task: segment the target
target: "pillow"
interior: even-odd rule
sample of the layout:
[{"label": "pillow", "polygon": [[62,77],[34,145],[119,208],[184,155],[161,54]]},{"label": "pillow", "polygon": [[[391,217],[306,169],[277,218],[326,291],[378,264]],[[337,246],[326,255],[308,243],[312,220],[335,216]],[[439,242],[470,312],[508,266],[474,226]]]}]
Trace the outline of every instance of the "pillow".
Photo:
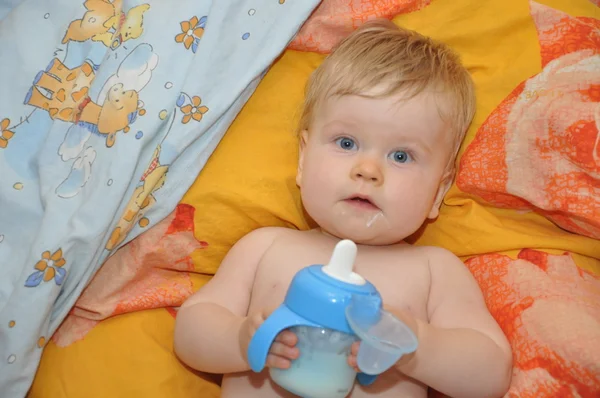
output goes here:
[{"label": "pillow", "polygon": [[568,231],[600,239],[600,67],[600,20],[588,17],[574,17],[565,12],[531,1],[531,12],[539,40],[542,70],[520,81],[488,117],[463,157],[457,183],[463,191],[475,194],[496,207],[535,211]]},{"label": "pillow", "polygon": [[[464,63],[471,72],[476,85],[477,111],[460,153],[457,181],[446,196],[438,221],[426,224],[411,240],[415,244],[437,245],[445,247],[462,257],[525,248],[540,248],[559,251],[565,250],[594,258],[600,258],[600,247],[597,240],[573,233],[557,226],[547,213],[531,211],[535,204],[526,208],[514,205],[515,200],[500,207],[498,199],[492,203],[485,201],[495,194],[494,188],[507,168],[490,160],[496,159],[502,151],[498,143],[504,140],[496,123],[505,113],[502,103],[524,81],[543,72],[543,63],[550,53],[540,49],[539,30],[544,32],[545,27],[538,28],[541,20],[561,21],[569,27],[574,18],[569,15],[597,15],[597,7],[588,1],[545,1],[561,8],[557,9],[532,1],[512,1],[501,3],[488,2],[483,6],[475,6],[470,1],[434,2],[420,11],[396,17],[394,22],[419,31],[450,44],[461,56]],[[596,192],[595,199],[584,201],[573,200],[573,210],[562,214],[580,221],[583,214],[591,224],[600,222],[600,192]],[[542,44],[549,48],[573,48],[573,35],[554,35],[549,33],[542,37]],[[590,33],[590,18],[583,24],[589,28],[583,30],[579,27],[580,36],[575,37],[589,47],[590,37],[598,37],[598,32]],[[588,173],[588,177],[581,177],[579,181],[588,181],[598,187],[599,181],[597,175],[594,184],[594,173]],[[529,167],[541,169],[546,165],[540,160],[534,160]],[[534,115],[540,124],[544,122],[539,113]],[[590,154],[592,145],[586,144]],[[595,272],[600,273],[600,268],[595,267]]]},{"label": "pillow", "polygon": [[481,255],[467,260],[466,264],[482,288],[487,306],[504,331],[513,349],[513,375],[508,397],[530,398],[549,397],[596,397],[600,391],[600,345],[591,342],[599,340],[600,322],[600,279],[578,268],[573,255],[566,253],[551,255],[537,250],[523,249],[518,252],[515,258],[502,253]]},{"label": "pillow", "polygon": [[367,20],[377,18],[383,18],[392,19],[395,15],[403,14],[418,10],[428,5],[432,0],[392,0],[364,1],[358,2],[350,0],[325,0],[312,14],[290,45],[290,49],[323,53],[329,53],[338,42]]}]

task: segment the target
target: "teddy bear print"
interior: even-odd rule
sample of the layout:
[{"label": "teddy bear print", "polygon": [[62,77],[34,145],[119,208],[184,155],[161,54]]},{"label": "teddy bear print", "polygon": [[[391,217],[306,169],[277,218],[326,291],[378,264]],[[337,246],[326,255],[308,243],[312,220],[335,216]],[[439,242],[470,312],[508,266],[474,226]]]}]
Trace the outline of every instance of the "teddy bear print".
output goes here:
[{"label": "teddy bear print", "polygon": [[156,147],[149,165],[140,179],[140,182],[134,191],[129,201],[119,222],[113,231],[106,245],[106,250],[112,250],[122,243],[136,222],[139,222],[140,226],[145,227],[148,223],[147,219],[143,218],[144,210],[156,203],[154,195],[165,183],[169,166],[160,164],[159,158],[161,149],[160,145]]},{"label": "teddy bear print", "polygon": [[135,90],[124,90],[122,83],[117,83],[110,87],[103,104],[98,104],[91,100],[88,94],[90,85],[95,76],[93,65],[87,62],[78,67],[71,69],[55,58],[44,71],[40,72],[34,80],[33,85],[26,97],[25,103],[44,110],[48,112],[51,118],[78,124],[86,123],[92,126],[96,133],[106,136],[106,146],[110,147],[114,146],[116,133],[121,130],[128,131],[128,126],[137,115],[139,95]]},{"label": "teddy bear print", "polygon": [[126,14],[122,9],[122,0],[115,0],[111,2],[107,0],[87,0],[84,4],[86,11],[81,19],[74,20],[70,24],[62,40],[63,45],[71,41],[83,42],[89,40],[102,43],[107,47],[114,49],[124,42],[128,40],[139,38],[143,32],[143,14],[151,8],[148,4],[144,4],[131,8]]}]

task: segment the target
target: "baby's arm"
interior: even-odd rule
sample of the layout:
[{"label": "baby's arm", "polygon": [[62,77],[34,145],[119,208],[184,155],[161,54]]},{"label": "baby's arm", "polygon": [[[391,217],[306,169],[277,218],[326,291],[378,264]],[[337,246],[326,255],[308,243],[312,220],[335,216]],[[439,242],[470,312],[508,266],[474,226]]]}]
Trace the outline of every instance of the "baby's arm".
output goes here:
[{"label": "baby's arm", "polygon": [[246,318],[254,280],[258,264],[280,230],[276,228],[263,228],[251,232],[234,245],[221,264],[215,276],[184,303],[178,313],[176,318],[174,348],[179,358],[189,366],[195,369],[212,373],[231,373],[250,370],[239,342],[240,330]]},{"label": "baby's arm", "polygon": [[429,257],[431,282],[428,305],[429,324],[417,320],[419,347],[413,357],[399,363],[399,370],[408,375],[449,396],[465,398],[471,397],[478,398],[503,396],[508,389],[512,370],[512,355],[510,346],[504,334],[487,309],[478,284],[463,263],[451,253],[443,249],[432,248]]}]

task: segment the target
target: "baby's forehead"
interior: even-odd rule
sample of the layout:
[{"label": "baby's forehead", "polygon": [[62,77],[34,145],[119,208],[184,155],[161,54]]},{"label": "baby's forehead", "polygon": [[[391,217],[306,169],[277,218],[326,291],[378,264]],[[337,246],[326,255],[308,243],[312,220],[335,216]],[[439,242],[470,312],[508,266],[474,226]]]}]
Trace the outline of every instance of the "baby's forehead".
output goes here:
[{"label": "baby's forehead", "polygon": [[438,105],[435,95],[419,94],[413,97],[391,96],[380,98],[374,98],[358,95],[344,95],[328,98],[318,108],[311,126],[328,130],[345,130],[368,131],[371,136],[380,136],[392,139],[415,135],[420,136],[425,140],[438,142],[439,140],[452,139],[450,132],[451,128],[448,119],[443,116],[443,109]]},{"label": "baby's forehead", "polygon": [[408,93],[395,93],[390,95],[378,96],[371,93],[364,93],[337,95],[330,96],[321,100],[314,115],[324,119],[333,119],[340,118],[354,120],[366,119],[371,122],[383,121],[403,124],[419,118],[438,119],[447,107],[445,97],[435,93],[423,92],[415,95]]}]

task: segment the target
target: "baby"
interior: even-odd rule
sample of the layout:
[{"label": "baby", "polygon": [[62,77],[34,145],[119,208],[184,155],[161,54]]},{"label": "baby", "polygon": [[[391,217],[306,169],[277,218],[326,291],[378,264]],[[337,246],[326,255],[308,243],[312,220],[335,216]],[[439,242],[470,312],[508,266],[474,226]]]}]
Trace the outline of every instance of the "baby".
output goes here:
[{"label": "baby", "polygon": [[[345,39],[310,77],[299,127],[300,151],[297,180],[306,212],[320,227],[306,232],[282,228],[260,228],[243,237],[227,254],[214,278],[181,306],[175,326],[175,351],[182,361],[196,370],[223,374],[222,397],[292,397],[270,380],[267,371],[252,373],[245,354],[255,330],[283,300],[294,274],[307,265],[327,263],[336,244],[342,239],[352,239],[359,247],[354,270],[375,285],[380,292],[387,310],[403,320],[414,332],[420,342],[417,351],[403,357],[370,386],[355,385],[350,397],[426,397],[428,386],[452,397],[500,397],[507,391],[511,376],[512,355],[507,339],[487,309],[478,285],[460,259],[442,248],[411,246],[403,241],[429,219],[436,219],[441,201],[453,181],[455,157],[475,111],[472,79],[449,47],[385,21],[368,22]],[[271,347],[266,366],[286,369],[301,354],[296,346],[297,338],[291,331],[283,331]],[[355,343],[348,358],[349,366],[355,367],[359,343]]]}]

